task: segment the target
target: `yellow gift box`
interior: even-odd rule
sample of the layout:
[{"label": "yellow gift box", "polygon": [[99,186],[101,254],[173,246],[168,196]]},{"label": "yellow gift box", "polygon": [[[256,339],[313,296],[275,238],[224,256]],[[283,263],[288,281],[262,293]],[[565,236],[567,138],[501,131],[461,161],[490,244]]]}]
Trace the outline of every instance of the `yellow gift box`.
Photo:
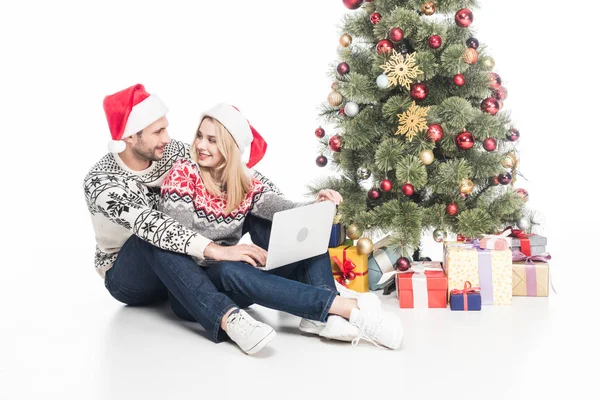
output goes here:
[{"label": "yellow gift box", "polygon": [[512,254],[510,250],[482,250],[472,244],[457,242],[445,242],[444,247],[444,266],[448,279],[448,293],[454,289],[463,289],[465,281],[469,281],[472,285],[481,287],[482,304],[507,305],[512,304],[512,290],[513,286],[512,269]]},{"label": "yellow gift box", "polygon": [[544,262],[538,262],[527,264],[523,261],[518,262],[514,262],[512,266],[513,278],[513,296],[524,296],[547,297],[549,292],[549,264]]},{"label": "yellow gift box", "polygon": [[352,290],[359,292],[369,292],[368,269],[368,255],[363,255],[359,254],[356,246],[344,244],[340,246],[328,249],[331,261],[334,278],[341,284]]}]

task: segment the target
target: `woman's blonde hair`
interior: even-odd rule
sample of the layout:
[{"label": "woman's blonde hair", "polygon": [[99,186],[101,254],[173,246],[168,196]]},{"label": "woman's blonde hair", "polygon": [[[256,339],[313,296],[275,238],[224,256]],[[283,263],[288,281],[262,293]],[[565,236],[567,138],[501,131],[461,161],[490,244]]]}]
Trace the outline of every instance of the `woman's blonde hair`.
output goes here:
[{"label": "woman's blonde hair", "polygon": [[190,155],[193,161],[198,163],[197,154],[195,150],[195,141],[197,140],[201,125],[204,119],[210,119],[214,124],[216,132],[216,144],[223,157],[223,161],[214,168],[207,168],[199,166],[201,177],[208,192],[214,196],[221,196],[224,191],[227,195],[227,203],[225,211],[227,214],[238,208],[243,201],[250,190],[250,178],[242,162],[240,150],[234,138],[224,126],[217,120],[207,115],[199,124],[193,141],[190,147]]}]

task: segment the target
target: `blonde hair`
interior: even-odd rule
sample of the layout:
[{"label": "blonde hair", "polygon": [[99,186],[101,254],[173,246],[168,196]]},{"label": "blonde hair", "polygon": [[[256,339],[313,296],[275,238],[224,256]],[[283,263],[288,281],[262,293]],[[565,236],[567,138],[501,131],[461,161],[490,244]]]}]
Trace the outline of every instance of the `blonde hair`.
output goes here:
[{"label": "blonde hair", "polygon": [[198,164],[197,154],[194,150],[200,127],[204,119],[209,119],[213,121],[216,132],[216,144],[223,157],[223,161],[214,168],[207,168],[199,166],[200,174],[206,188],[209,193],[214,196],[221,196],[224,191],[227,195],[227,202],[225,212],[228,213],[238,208],[243,201],[250,190],[250,178],[242,162],[240,150],[234,138],[224,126],[217,120],[207,115],[199,124],[193,141],[190,147],[190,155],[193,161]]}]

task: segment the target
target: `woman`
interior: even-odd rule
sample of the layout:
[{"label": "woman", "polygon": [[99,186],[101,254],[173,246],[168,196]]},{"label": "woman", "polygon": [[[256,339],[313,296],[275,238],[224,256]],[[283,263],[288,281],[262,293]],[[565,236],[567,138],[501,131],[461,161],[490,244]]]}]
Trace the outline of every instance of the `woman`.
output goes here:
[{"label": "woman", "polygon": [[[162,211],[211,240],[204,253],[206,258],[197,260],[220,291],[224,292],[242,308],[254,303],[303,317],[299,329],[325,337],[357,343],[362,338],[392,349],[399,348],[402,338],[402,327],[399,319],[393,314],[383,312],[378,298],[373,294],[365,294],[351,298],[340,296],[336,289],[328,253],[266,272],[256,268],[266,263],[266,251],[255,245],[239,244],[245,218],[249,215],[271,220],[276,212],[304,205],[287,200],[264,176],[256,173],[252,175],[242,162],[243,151],[250,146],[249,160],[246,166],[250,168],[263,157],[266,147],[266,143],[235,107],[225,104],[220,104],[203,114],[190,149],[192,160],[178,160],[170,171],[161,186]],[[317,201],[332,201],[339,203],[343,198],[332,189],[319,192]],[[250,321],[265,332],[265,338],[257,345],[261,348],[274,337],[274,331],[265,329],[262,323]],[[242,310],[232,309],[230,316],[247,319],[248,315]],[[245,331],[255,331],[251,325]]]}]

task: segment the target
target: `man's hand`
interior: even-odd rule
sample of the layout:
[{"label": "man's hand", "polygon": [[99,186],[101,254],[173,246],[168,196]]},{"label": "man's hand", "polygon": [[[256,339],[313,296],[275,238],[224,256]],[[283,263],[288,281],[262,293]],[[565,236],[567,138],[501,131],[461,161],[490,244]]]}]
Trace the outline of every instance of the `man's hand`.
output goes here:
[{"label": "man's hand", "polygon": [[324,189],[319,192],[317,198],[316,202],[319,202],[327,200],[333,201],[336,205],[339,205],[343,200],[342,196],[336,191],[331,189]]},{"label": "man's hand", "polygon": [[204,249],[204,257],[213,259],[217,261],[240,261],[248,263],[255,267],[266,265],[267,252],[263,249],[253,244],[240,244],[232,246],[222,246],[212,242]]}]

